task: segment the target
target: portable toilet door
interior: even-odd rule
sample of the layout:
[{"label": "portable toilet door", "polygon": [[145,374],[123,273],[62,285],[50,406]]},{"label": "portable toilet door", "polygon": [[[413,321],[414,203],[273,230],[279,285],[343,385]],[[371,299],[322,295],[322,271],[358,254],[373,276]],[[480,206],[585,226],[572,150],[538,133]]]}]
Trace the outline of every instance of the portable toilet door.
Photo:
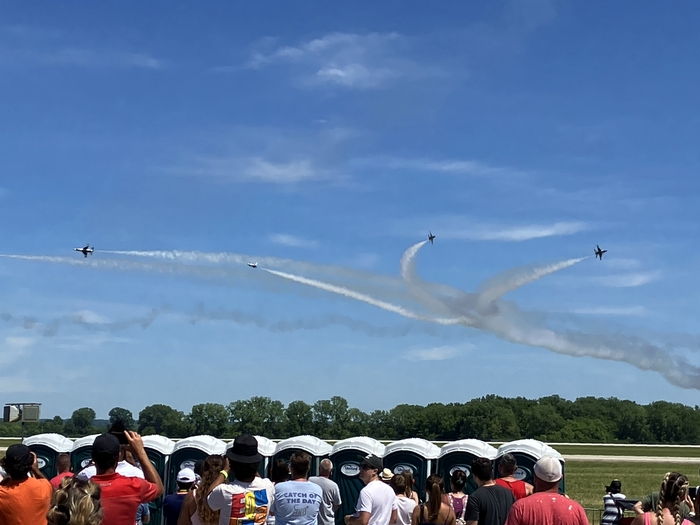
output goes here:
[{"label": "portable toilet door", "polygon": [[177,487],[176,478],[179,471],[184,468],[194,468],[195,463],[201,459],[206,459],[207,456],[215,454],[225,454],[226,450],[226,443],[218,438],[206,435],[201,435],[183,439],[176,442],[169,460],[166,490],[165,494],[171,494],[177,492]]},{"label": "portable toilet door", "polygon": [[509,452],[515,456],[517,464],[517,468],[514,476],[518,479],[525,481],[527,483],[534,484],[534,465],[541,457],[546,455],[554,457],[559,460],[562,466],[562,479],[559,485],[559,492],[565,495],[565,461],[561,454],[548,445],[540,441],[532,439],[522,439],[503,444],[498,448],[497,457],[495,463],[495,477],[501,477],[498,468],[501,457]]},{"label": "portable toilet door", "polygon": [[[158,435],[152,435],[150,436],[144,436],[142,439],[147,456],[160,476],[164,486],[167,486],[168,465],[170,456],[174,448],[175,442],[167,437]],[[151,523],[158,525],[162,522],[162,502],[163,496],[154,501],[149,503],[149,507],[151,518]]]},{"label": "portable toilet door", "polygon": [[421,501],[425,501],[425,487],[427,478],[435,469],[435,464],[440,452],[440,448],[429,441],[419,438],[409,438],[390,443],[385,447],[384,458],[384,466],[390,469],[396,475],[408,470],[412,473],[414,480],[415,486]]},{"label": "portable toilet door", "polygon": [[71,452],[71,463],[74,473],[76,474],[86,467],[91,461],[92,446],[94,441],[99,434],[95,434],[76,439],[73,444]]},{"label": "portable toilet door", "polygon": [[440,450],[437,471],[444,481],[446,493],[452,492],[450,481],[452,475],[455,470],[462,470],[467,475],[467,482],[464,489],[464,493],[468,495],[475,491],[478,487],[472,475],[471,466],[474,459],[481,457],[485,457],[491,460],[495,460],[498,452],[496,448],[482,441],[474,439],[463,439],[444,445]]},{"label": "portable toilet door", "polygon": [[45,433],[26,438],[23,442],[30,450],[36,454],[38,467],[47,479],[51,479],[58,474],[56,466],[59,454],[64,453],[71,453],[73,446],[73,441],[59,434],[53,433]]},{"label": "portable toilet door", "polygon": [[342,503],[335,515],[336,525],[343,525],[345,515],[353,514],[360,492],[365,485],[359,478],[361,460],[366,456],[372,454],[383,458],[385,447],[379,441],[368,437],[355,437],[337,441],[331,449],[330,458],[333,464],[333,470],[332,479],[338,484]]},{"label": "portable toilet door", "polygon": [[328,443],[313,436],[305,435],[285,439],[279,442],[276,447],[275,452],[271,460],[274,462],[279,459],[283,459],[288,462],[292,454],[296,451],[305,451],[311,455],[311,466],[309,476],[318,475],[318,466],[321,460],[328,457],[332,448]]}]

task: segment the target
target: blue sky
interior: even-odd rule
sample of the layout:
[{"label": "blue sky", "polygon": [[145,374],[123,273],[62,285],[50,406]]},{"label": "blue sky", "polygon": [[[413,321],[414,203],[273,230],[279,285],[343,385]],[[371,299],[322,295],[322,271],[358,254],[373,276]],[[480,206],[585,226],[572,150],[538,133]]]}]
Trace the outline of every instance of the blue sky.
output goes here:
[{"label": "blue sky", "polygon": [[637,343],[652,342],[665,353],[676,355],[675,369],[683,376],[696,364],[698,167],[700,7],[689,3],[584,4],[536,0],[480,3],[369,2],[323,3],[210,2],[203,6],[173,2],[5,4],[0,10],[0,225],[4,253],[83,259],[70,248],[91,242],[97,251],[88,261],[0,260],[0,392],[3,400],[44,402],[44,416],[67,415],[80,406],[92,406],[103,417],[113,405],[137,410],[159,401],[187,411],[194,404],[268,395],[286,402],[343,396],[363,410],[390,408],[396,404],[463,401],[489,393],[511,396],[614,396],[645,402],[661,399],[698,404],[697,388],[680,388],[658,373],[613,360],[571,356],[509,342],[489,331],[417,321],[231,262],[220,263],[109,254],[99,250],[223,252],[304,262],[281,262],[277,270],[327,280],[406,307],[431,308],[394,287],[402,252],[432,231],[438,239],[417,254],[418,273],[424,279],[468,291],[509,268],[590,256],[596,243],[610,250],[601,263],[591,258],[506,294],[530,320],[600,341],[614,338],[634,361]]}]

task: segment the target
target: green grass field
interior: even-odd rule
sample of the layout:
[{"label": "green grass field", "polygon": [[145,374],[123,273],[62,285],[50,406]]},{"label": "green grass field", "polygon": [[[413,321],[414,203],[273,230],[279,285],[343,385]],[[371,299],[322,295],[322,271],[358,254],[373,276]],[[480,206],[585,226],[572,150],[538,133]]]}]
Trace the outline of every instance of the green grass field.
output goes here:
[{"label": "green grass field", "polygon": [[13,444],[18,443],[21,441],[18,439],[14,439],[0,438],[0,447],[7,447]]},{"label": "green grass field", "polygon": [[635,445],[613,446],[600,444],[602,445],[558,445],[553,447],[563,455],[602,455],[625,456],[647,456],[670,457],[700,457],[700,447],[658,446],[641,446]]}]

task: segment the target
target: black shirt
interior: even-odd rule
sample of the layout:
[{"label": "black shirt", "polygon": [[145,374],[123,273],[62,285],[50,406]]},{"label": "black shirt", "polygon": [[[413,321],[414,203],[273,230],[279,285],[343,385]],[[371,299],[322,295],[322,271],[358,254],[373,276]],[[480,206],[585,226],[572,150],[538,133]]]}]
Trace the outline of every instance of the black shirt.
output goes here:
[{"label": "black shirt", "polygon": [[464,521],[477,521],[479,525],[504,525],[511,507],[515,501],[513,494],[509,489],[496,485],[492,485],[479,488],[469,496]]}]

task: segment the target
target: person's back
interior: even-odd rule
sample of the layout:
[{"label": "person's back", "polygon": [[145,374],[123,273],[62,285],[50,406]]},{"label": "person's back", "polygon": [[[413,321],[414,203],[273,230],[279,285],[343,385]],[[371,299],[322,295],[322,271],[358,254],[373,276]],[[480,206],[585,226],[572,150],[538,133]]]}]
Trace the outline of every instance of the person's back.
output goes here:
[{"label": "person's back", "polygon": [[[317,519],[318,525],[334,525],[335,521],[335,512],[342,502],[338,485],[328,477],[323,475],[310,477],[309,481],[319,486],[322,491],[322,500]],[[322,467],[322,474],[325,472]],[[330,468],[327,473],[330,475]]]},{"label": "person's back", "polygon": [[168,495],[164,498],[162,506],[164,519],[166,525],[177,525],[181,510],[186,496],[196,481],[196,475],[193,470],[189,468],[184,468],[178,472],[176,480],[178,487],[177,493]]},{"label": "person's back", "polygon": [[310,456],[305,452],[294,452],[290,459],[290,467],[292,479],[275,485],[274,499],[271,510],[275,517],[275,525],[316,525],[317,518],[322,501],[322,490],[320,486],[306,479],[310,468]]},{"label": "person's back", "polygon": [[54,489],[58,489],[62,480],[66,477],[72,477],[74,474],[70,470],[70,455],[66,453],[61,453],[58,457],[56,465],[58,474],[49,481]]},{"label": "person's back", "polygon": [[619,480],[616,479],[611,482],[610,486],[605,487],[606,493],[603,498],[604,506],[604,511],[601,520],[601,525],[618,525],[624,514],[624,509],[618,504],[616,500],[622,500],[627,498],[621,491],[622,486]]},{"label": "person's back", "polygon": [[450,505],[444,502],[443,480],[440,476],[433,474],[427,478],[426,485],[426,491],[428,495],[428,502],[424,505],[422,504],[414,508],[411,521],[412,525],[455,525],[456,521],[454,511]]},{"label": "person's back", "polygon": [[[18,444],[9,447],[3,460],[3,468],[7,471],[7,476],[0,484],[0,525],[47,525],[46,515],[49,510],[53,489],[49,481],[45,479],[39,470],[36,461],[36,456],[24,445]],[[34,477],[27,476],[31,472]]]},{"label": "person's back", "polygon": [[391,478],[390,485],[395,494],[396,522],[400,525],[411,525],[413,512],[417,504],[414,500],[406,495],[406,478],[401,475],[396,475]]},{"label": "person's back", "polygon": [[585,511],[580,504],[563,495],[549,492],[537,492],[529,496],[515,502],[510,511],[506,524],[511,525],[587,525],[588,522]]},{"label": "person's back", "polygon": [[521,480],[510,479],[504,478],[499,478],[494,480],[496,484],[509,490],[513,493],[515,499],[518,500],[527,497],[527,491],[525,482]]},{"label": "person's back", "polygon": [[479,487],[468,498],[465,519],[466,525],[503,525],[515,500],[513,493],[508,489],[496,484],[492,479],[493,469],[493,462],[487,458],[476,458],[472,464],[472,474]]}]

